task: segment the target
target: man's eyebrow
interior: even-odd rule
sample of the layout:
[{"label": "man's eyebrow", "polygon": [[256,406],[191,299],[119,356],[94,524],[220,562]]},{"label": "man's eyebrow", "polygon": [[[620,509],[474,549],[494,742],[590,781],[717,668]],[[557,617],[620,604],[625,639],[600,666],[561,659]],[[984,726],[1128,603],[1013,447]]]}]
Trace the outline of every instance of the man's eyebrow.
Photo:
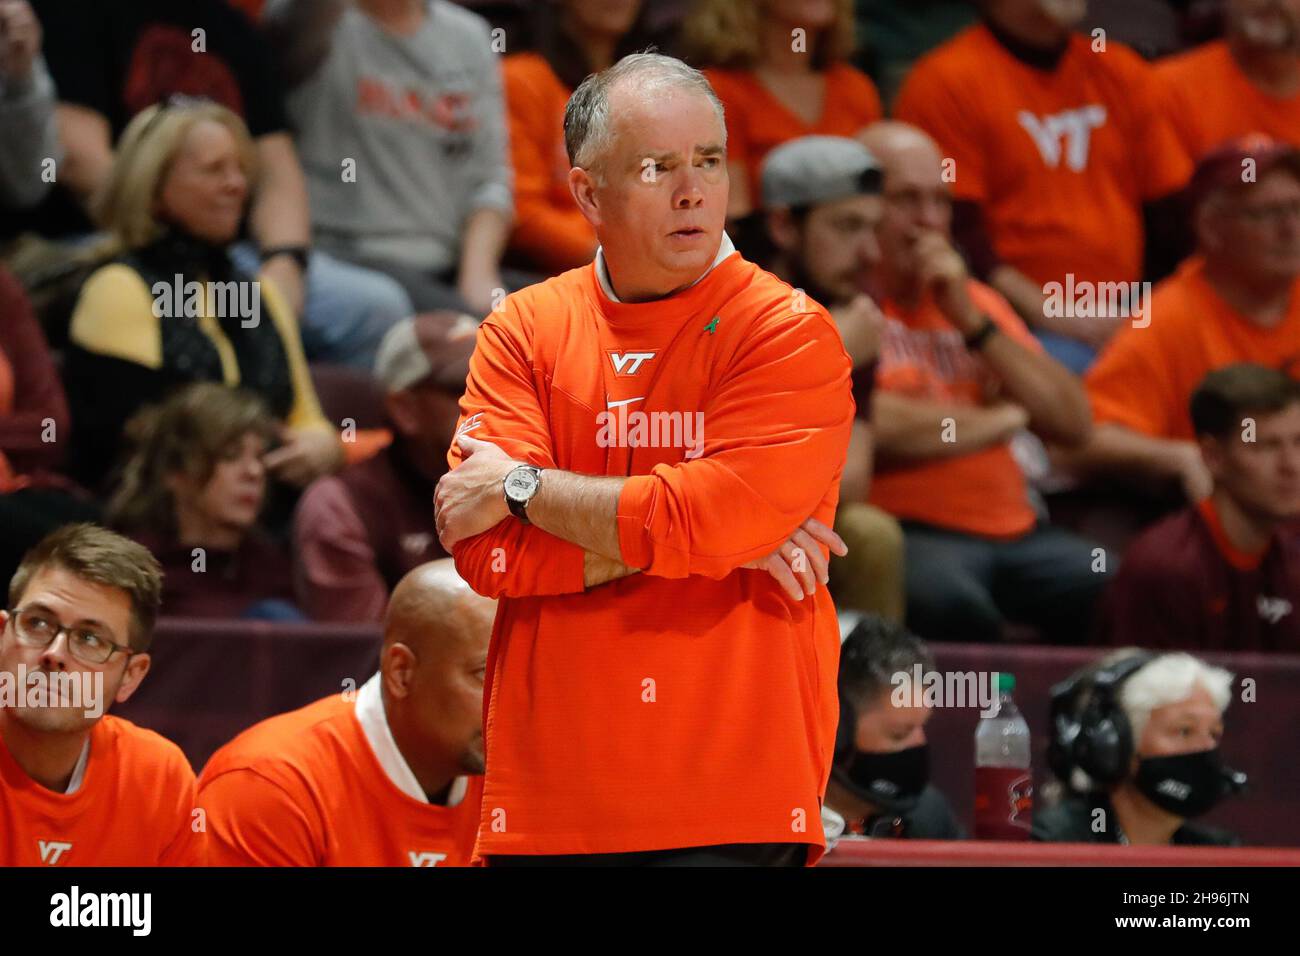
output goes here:
[{"label": "man's eyebrow", "polygon": [[[98,627],[113,634],[112,628],[106,622],[93,618],[78,618],[68,627]],[[42,611],[61,620],[60,616],[48,605],[39,601],[24,603],[22,606],[24,610],[34,609]]]},{"label": "man's eyebrow", "polygon": [[697,146],[695,150],[696,154],[709,155],[721,155],[725,153],[724,147],[718,143],[711,143],[701,146]]}]

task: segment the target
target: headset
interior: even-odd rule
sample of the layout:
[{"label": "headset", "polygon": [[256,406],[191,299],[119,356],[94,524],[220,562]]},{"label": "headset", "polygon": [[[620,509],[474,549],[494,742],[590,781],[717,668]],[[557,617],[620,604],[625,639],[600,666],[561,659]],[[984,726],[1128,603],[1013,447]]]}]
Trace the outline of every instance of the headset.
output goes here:
[{"label": "headset", "polygon": [[[1070,787],[1073,768],[1080,768],[1099,786],[1104,788],[1119,782],[1127,775],[1134,752],[1134,740],[1129,720],[1118,702],[1119,689],[1129,677],[1157,656],[1149,652],[1138,652],[1089,674],[1087,669],[1051,687],[1050,717],[1053,735],[1047,754],[1049,766],[1059,780]],[[1086,703],[1080,708],[1078,699],[1085,691],[1089,693]]]}]

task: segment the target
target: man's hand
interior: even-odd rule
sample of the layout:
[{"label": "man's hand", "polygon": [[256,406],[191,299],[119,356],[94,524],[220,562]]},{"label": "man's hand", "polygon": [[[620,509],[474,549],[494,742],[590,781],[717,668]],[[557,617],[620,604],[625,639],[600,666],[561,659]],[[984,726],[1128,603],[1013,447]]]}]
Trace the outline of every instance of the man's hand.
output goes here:
[{"label": "man's hand", "polygon": [[866,294],[859,294],[848,302],[829,310],[838,328],[846,350],[855,369],[878,357],[880,337],[884,322],[884,316],[874,301]]},{"label": "man's hand", "polygon": [[945,235],[929,230],[917,240],[913,250],[917,260],[920,279],[932,293],[935,303],[942,313],[964,336],[977,330],[981,322],[981,316],[971,300],[968,291],[969,274],[963,258]]},{"label": "man's hand", "polygon": [[815,519],[809,518],[776,550],[767,556],[745,564],[743,568],[768,571],[793,600],[799,601],[814,594],[819,583],[823,585],[828,581],[827,560],[823,557],[818,543],[826,544],[835,555],[843,556],[848,553],[845,543],[833,530]]},{"label": "man's hand", "polygon": [[455,438],[466,458],[438,481],[434,495],[435,525],[443,549],[450,554],[455,544],[489,530],[510,514],[504,495],[503,481],[506,475],[520,463],[511,459],[496,444],[461,434]]},{"label": "man's hand", "polygon": [[8,82],[21,83],[30,77],[35,60],[41,49],[42,34],[40,24],[29,3],[24,0],[0,0],[0,72]]},{"label": "man's hand", "polygon": [[320,428],[310,428],[294,429],[286,427],[281,430],[282,445],[264,455],[263,462],[266,469],[278,479],[298,487],[304,487],[321,476],[335,472],[342,467],[344,456],[338,436],[332,429]]}]

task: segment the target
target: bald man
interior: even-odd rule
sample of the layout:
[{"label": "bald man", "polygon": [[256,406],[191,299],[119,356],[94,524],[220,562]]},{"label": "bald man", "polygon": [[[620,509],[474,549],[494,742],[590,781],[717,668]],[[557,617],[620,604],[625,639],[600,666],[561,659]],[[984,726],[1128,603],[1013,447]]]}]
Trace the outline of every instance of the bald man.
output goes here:
[{"label": "bald man", "polygon": [[207,814],[212,865],[321,866],[451,866],[469,863],[478,825],[484,764],[481,703],[488,643],[496,602],[476,595],[457,575],[450,559],[424,564],[408,573],[395,588],[386,614],[380,670],[357,691],[334,695],[251,727],[213,755],[200,779],[199,804]]},{"label": "bald man", "polygon": [[1076,643],[1084,639],[1104,573],[1094,573],[1091,545],[1039,521],[1025,477],[1011,452],[1011,438],[1026,427],[1048,441],[1077,446],[1087,437],[1091,418],[1080,382],[1045,351],[1001,295],[971,277],[951,238],[952,202],[937,145],[920,129],[894,121],[870,126],[859,138],[882,165],[884,204],[877,233],[881,253],[870,282],[884,316],[871,422],[877,454],[869,501],[900,519],[905,539],[905,581],[908,626],[928,640],[999,641],[1007,618],[1037,626],[1049,642]]}]

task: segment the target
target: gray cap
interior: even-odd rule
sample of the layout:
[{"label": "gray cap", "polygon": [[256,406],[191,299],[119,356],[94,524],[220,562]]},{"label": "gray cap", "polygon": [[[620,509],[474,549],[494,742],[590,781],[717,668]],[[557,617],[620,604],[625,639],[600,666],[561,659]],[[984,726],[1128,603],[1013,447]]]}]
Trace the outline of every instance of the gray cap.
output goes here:
[{"label": "gray cap", "polygon": [[801,137],[782,144],[768,153],[761,168],[762,198],[764,207],[797,207],[814,205],[862,194],[878,193],[881,188],[881,167],[874,155],[857,140],[845,137],[817,135]]},{"label": "gray cap", "polygon": [[468,372],[468,364],[475,345],[478,324],[471,316],[446,309],[414,315],[397,323],[385,334],[377,350],[374,368],[374,378],[387,393],[401,391],[428,379],[435,385],[458,395],[463,391]]}]

